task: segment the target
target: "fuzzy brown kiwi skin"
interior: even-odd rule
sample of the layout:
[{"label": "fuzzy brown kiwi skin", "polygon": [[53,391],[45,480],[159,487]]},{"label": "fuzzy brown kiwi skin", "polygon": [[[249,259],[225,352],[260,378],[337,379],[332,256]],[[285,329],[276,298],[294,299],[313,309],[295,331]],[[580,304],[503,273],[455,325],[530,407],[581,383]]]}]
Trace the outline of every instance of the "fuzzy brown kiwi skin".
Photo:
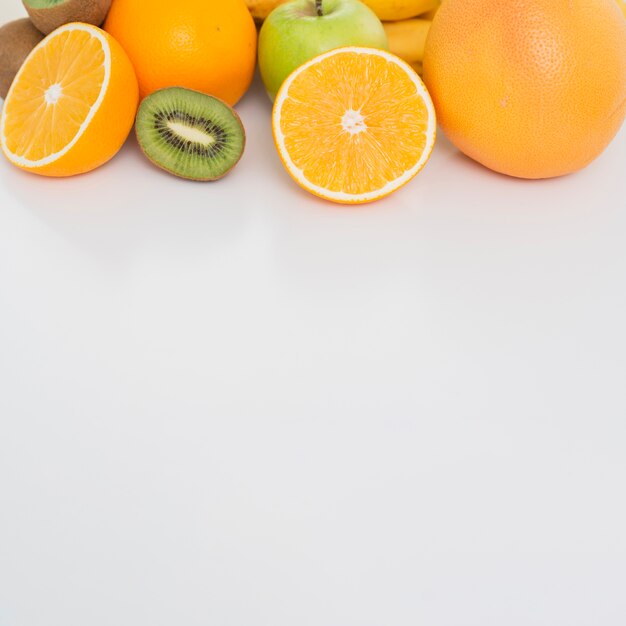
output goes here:
[{"label": "fuzzy brown kiwi skin", "polygon": [[16,75],[26,58],[37,44],[44,38],[43,34],[35,28],[28,18],[24,18],[7,23],[0,28],[0,98],[5,98]]},{"label": "fuzzy brown kiwi skin", "polygon": [[110,7],[112,0],[70,0],[49,8],[33,8],[29,6],[27,0],[22,1],[35,27],[46,35],[62,25],[72,22],[82,22],[99,26],[104,22]]},{"label": "fuzzy brown kiwi skin", "polygon": [[232,112],[242,128],[243,134],[243,138],[242,149],[238,159],[233,163],[231,167],[219,176],[210,178],[197,178],[187,177],[166,167],[153,159],[144,151],[139,134],[135,124],[135,133],[138,144],[143,154],[153,165],[166,172],[177,177],[194,182],[211,182],[219,180],[231,172],[240,161],[245,151],[247,138],[245,128],[239,115],[230,105],[215,96],[210,96],[226,105]]}]

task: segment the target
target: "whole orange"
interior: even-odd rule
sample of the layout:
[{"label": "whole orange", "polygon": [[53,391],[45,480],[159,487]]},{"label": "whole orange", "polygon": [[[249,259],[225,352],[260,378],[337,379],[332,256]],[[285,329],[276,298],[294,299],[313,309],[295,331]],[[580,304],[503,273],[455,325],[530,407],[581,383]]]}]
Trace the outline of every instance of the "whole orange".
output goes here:
[{"label": "whole orange", "polygon": [[255,70],[257,30],[244,0],[113,0],[104,28],[121,43],[132,61],[136,71],[142,98],[163,87],[182,86],[216,96],[232,105],[238,101],[249,87]]},{"label": "whole orange", "polygon": [[570,173],[586,166],[602,152],[620,128],[626,113],[626,24],[616,0],[445,0],[435,17],[426,44],[424,60],[424,80],[432,96],[440,125],[451,141],[464,153],[493,170],[522,178],[546,178]]}]

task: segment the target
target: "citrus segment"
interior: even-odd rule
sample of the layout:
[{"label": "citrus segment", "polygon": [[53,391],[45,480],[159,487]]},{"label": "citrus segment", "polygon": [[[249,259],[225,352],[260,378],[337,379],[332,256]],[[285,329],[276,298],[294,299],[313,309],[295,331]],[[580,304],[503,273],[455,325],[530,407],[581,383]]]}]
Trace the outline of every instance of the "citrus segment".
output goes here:
[{"label": "citrus segment", "polygon": [[133,69],[123,51],[111,37],[96,27],[75,23],[57,29],[34,49],[17,75],[5,102],[0,127],[3,152],[15,165],[44,175],[65,176],[86,172],[109,160],[120,148],[131,129],[138,100],[138,89]]},{"label": "citrus segment", "polygon": [[[8,149],[28,162],[35,162],[52,157],[70,143],[77,134],[81,125],[98,99],[105,79],[105,56],[101,44],[85,31],[67,31],[50,41],[48,45],[35,50],[30,60],[31,70],[22,76],[22,88],[15,90],[10,105],[6,128]],[[61,106],[64,113],[64,120],[60,123],[57,116]],[[29,124],[30,120],[37,118],[37,124]],[[60,98],[66,100],[58,107]],[[37,141],[42,136],[44,141]]]},{"label": "citrus segment", "polygon": [[299,68],[286,80],[278,94],[273,111],[274,137],[279,154],[290,175],[305,189],[326,199],[346,203],[359,203],[378,199],[393,192],[416,175],[428,160],[435,141],[435,114],[429,95],[416,73],[404,62],[387,52],[367,48],[347,47],[322,54]]}]

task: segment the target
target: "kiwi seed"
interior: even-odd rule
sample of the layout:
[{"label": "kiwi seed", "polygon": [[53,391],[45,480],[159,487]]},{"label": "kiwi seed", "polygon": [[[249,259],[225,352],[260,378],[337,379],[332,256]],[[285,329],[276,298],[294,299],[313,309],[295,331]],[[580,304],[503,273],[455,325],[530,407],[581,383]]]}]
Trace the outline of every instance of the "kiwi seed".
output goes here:
[{"label": "kiwi seed", "polygon": [[36,29],[28,18],[23,18],[6,24],[0,28],[0,97],[4,99],[7,94],[15,76],[28,55],[37,44],[43,39],[44,35]]},{"label": "kiwi seed", "polygon": [[245,130],[238,115],[228,104],[213,96],[180,87],[160,89],[142,100],[138,111],[135,128],[140,147],[149,160],[163,169],[179,177],[201,181],[217,180],[228,173],[240,161],[245,145]]},{"label": "kiwi seed", "polygon": [[62,25],[72,22],[82,22],[100,26],[104,21],[111,5],[111,0],[23,0],[24,5],[35,27],[46,35]]}]

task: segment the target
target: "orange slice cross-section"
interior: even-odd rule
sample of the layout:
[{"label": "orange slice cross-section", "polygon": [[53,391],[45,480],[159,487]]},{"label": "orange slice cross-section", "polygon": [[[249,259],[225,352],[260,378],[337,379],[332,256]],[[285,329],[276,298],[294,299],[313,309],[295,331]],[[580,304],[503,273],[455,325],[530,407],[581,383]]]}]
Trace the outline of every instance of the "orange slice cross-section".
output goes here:
[{"label": "orange slice cross-section", "polygon": [[76,23],[61,27],[46,38],[33,50],[18,73],[7,96],[0,122],[0,135],[3,152],[12,163],[23,169],[50,176],[67,176],[91,170],[108,160],[118,151],[131,129],[137,105],[138,90],[133,68],[120,46],[105,32],[91,25]]},{"label": "orange slice cross-section", "polygon": [[306,190],[325,199],[343,203],[363,203],[384,197],[404,185],[420,171],[428,160],[435,142],[436,128],[435,112],[427,90],[419,77],[409,65],[388,52],[369,48],[347,47],[333,50],[316,57],[293,72],[280,89],[274,105],[273,116],[274,139],[280,156],[290,175]]}]

